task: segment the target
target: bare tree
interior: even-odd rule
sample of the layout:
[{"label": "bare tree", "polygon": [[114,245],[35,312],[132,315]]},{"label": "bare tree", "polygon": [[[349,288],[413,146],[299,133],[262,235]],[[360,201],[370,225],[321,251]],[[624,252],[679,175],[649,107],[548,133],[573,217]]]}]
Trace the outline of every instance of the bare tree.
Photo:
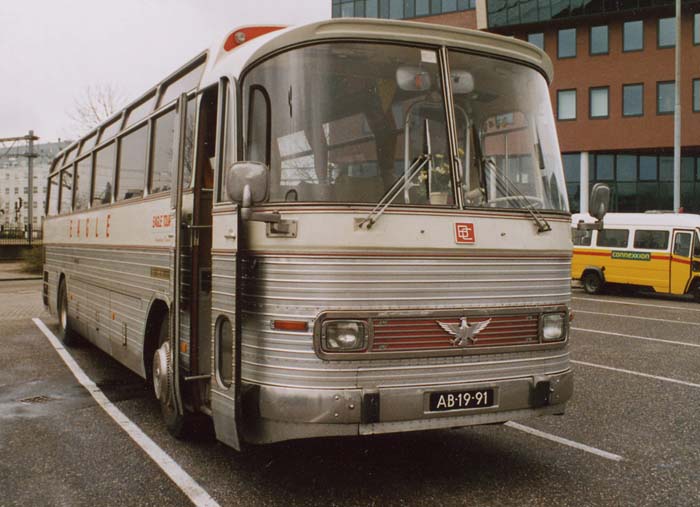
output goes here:
[{"label": "bare tree", "polygon": [[116,87],[110,84],[97,84],[87,86],[83,94],[74,99],[73,109],[67,114],[73,123],[73,127],[78,136],[82,135],[95,127],[110,117],[117,111],[123,107],[125,100],[120,90]]}]

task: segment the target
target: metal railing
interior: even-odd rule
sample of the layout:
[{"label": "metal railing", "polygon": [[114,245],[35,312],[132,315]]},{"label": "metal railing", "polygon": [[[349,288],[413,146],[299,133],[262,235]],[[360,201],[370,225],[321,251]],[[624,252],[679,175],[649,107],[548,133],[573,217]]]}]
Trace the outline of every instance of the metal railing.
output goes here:
[{"label": "metal railing", "polygon": [[8,228],[3,226],[0,230],[0,246],[5,245],[22,245],[41,244],[42,240],[42,229],[34,229],[32,232],[31,242],[29,236],[29,232],[23,227]]}]

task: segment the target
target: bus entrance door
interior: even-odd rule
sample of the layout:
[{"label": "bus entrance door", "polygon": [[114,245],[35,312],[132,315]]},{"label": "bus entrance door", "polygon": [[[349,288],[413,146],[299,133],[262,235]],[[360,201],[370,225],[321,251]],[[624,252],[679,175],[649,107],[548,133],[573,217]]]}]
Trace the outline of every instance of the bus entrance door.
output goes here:
[{"label": "bus entrance door", "polygon": [[690,281],[691,275],[691,256],[692,234],[690,231],[683,231],[675,230],[673,238],[673,247],[670,262],[670,292],[673,294],[684,294]]}]

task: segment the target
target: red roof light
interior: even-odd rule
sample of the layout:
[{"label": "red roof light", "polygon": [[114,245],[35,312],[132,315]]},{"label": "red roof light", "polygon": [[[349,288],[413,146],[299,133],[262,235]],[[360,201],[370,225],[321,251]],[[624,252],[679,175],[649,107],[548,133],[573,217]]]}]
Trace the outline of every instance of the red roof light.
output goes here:
[{"label": "red roof light", "polygon": [[256,26],[250,27],[241,28],[231,33],[227,38],[224,45],[225,51],[230,51],[251,40],[262,35],[285,28],[284,26]]}]

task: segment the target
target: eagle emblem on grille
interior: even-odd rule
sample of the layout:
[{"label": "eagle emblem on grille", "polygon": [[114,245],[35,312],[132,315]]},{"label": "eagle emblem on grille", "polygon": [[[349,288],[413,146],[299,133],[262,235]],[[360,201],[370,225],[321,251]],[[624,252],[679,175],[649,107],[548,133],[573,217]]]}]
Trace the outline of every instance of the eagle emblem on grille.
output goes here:
[{"label": "eagle emblem on grille", "polygon": [[461,317],[459,325],[448,324],[438,321],[435,322],[445,331],[454,337],[450,342],[455,346],[464,346],[468,345],[468,340],[475,344],[477,341],[476,335],[488,326],[492,319],[490,319],[469,325],[466,317]]}]

